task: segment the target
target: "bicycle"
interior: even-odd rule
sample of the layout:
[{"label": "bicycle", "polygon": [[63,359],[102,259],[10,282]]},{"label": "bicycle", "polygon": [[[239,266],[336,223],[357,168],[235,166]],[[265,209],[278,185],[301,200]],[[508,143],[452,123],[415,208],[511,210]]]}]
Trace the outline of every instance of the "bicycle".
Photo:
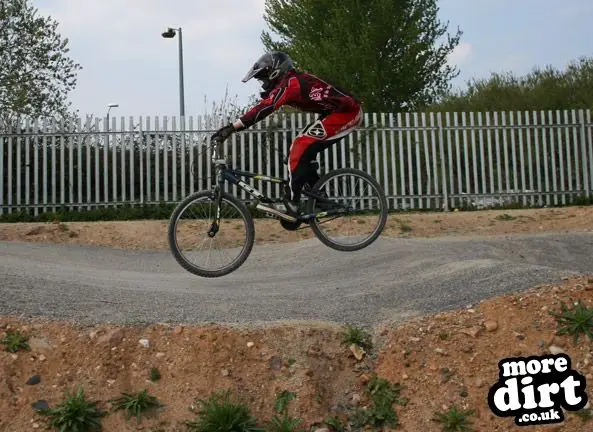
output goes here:
[{"label": "bicycle", "polygon": [[[243,181],[240,177],[280,184],[282,192],[286,191],[289,183],[287,179],[236,169],[232,167],[227,159],[218,155],[222,153],[222,141],[216,139],[211,142],[209,147],[212,151],[211,162],[214,166],[216,182],[212,189],[199,191],[188,196],[179,203],[173,211],[168,226],[168,239],[171,252],[178,263],[189,272],[199,276],[211,278],[224,276],[236,270],[246,261],[252,250],[255,239],[255,229],[254,218],[247,206],[235,196],[224,190],[225,182],[235,185],[257,200],[256,209],[263,213],[264,217],[279,220],[282,227],[290,231],[302,229],[301,225],[308,225],[319,240],[327,246],[335,250],[347,252],[357,251],[367,247],[378,239],[385,226],[388,214],[387,201],[382,188],[375,179],[365,172],[354,168],[344,168],[336,169],[324,174],[313,186],[303,187],[302,194],[306,200],[306,212],[294,217],[283,211],[282,196],[278,199],[273,199]],[[195,206],[199,211],[208,208],[208,216],[215,218],[206,224],[208,237],[200,244],[199,251],[206,241],[210,240],[210,247],[217,236],[228,252],[235,250],[239,253],[231,262],[214,269],[206,269],[191,263],[181,250],[180,241],[186,234],[191,240],[199,231],[196,226],[190,225],[185,231],[181,226],[181,217],[184,211]],[[369,236],[353,244],[340,244],[323,233],[321,226],[335,219],[355,214],[363,216],[378,214],[378,222]],[[333,199],[331,193],[326,192],[321,188],[332,184],[337,185],[339,176],[351,176],[348,182],[341,180],[342,185],[352,184],[356,178],[367,182],[366,187],[374,190],[377,196],[373,199],[368,196],[357,197],[357,191],[352,198],[360,198],[363,204],[359,209],[339,203],[349,198],[348,194],[335,193]],[[234,211],[229,217],[230,221],[223,231],[222,220],[226,220],[222,213],[221,208],[223,203],[228,203]],[[238,245],[235,236],[241,229],[246,237],[243,246]],[[357,219],[355,231],[359,231],[364,225],[368,225],[366,220]],[[365,199],[369,203],[379,203],[379,210],[374,210],[364,204]],[[316,161],[312,161],[311,169],[317,170],[320,166]],[[206,254],[209,262],[211,258],[211,247]],[[234,223],[237,219],[242,219],[243,225]],[[202,199],[206,204],[197,204]]]}]

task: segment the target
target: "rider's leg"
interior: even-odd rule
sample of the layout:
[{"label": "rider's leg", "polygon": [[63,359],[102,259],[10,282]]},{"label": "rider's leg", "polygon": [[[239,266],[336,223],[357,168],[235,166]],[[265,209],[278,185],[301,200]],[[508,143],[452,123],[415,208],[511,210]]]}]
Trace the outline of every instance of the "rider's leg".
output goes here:
[{"label": "rider's leg", "polygon": [[289,175],[290,193],[286,202],[289,212],[296,214],[300,200],[302,187],[306,181],[317,181],[320,176],[310,176],[310,162],[315,158],[317,153],[335,143],[354,130],[362,122],[362,110],[354,112],[345,112],[333,113],[309,126],[295,139],[290,148],[288,164],[289,168]]},{"label": "rider's leg", "polygon": [[289,188],[285,204],[290,213],[298,213],[298,204],[300,201],[302,188],[305,183],[309,183],[311,170],[310,161],[315,158],[317,152],[317,148],[319,144],[319,140],[308,136],[298,136],[291,146],[289,156]]}]

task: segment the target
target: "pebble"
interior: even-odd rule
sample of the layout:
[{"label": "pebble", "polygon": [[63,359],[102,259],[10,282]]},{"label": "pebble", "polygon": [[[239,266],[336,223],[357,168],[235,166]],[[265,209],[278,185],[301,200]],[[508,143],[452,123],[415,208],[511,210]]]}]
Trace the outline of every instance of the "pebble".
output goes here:
[{"label": "pebble", "polygon": [[150,345],[149,340],[145,339],[141,339],[139,342],[140,344],[146,348],[149,348]]},{"label": "pebble", "polygon": [[549,349],[550,353],[554,355],[560,354],[565,352],[563,349],[555,345],[553,345],[549,347]]},{"label": "pebble", "polygon": [[462,334],[463,333],[474,338],[476,338],[479,334],[481,330],[481,328],[477,327],[473,327],[469,329],[462,330]]},{"label": "pebble", "polygon": [[34,408],[32,409],[39,410],[48,409],[49,407],[49,405],[47,401],[43,400],[39,400],[35,402],[30,405]]},{"label": "pebble", "polygon": [[485,327],[488,332],[492,332],[498,329],[498,324],[496,321],[492,320],[486,320],[484,324]]},{"label": "pebble", "polygon": [[31,349],[31,350],[36,351],[34,350],[48,349],[52,347],[50,345],[45,338],[32,337],[29,341],[29,345]]},{"label": "pebble", "polygon": [[29,379],[26,383],[28,385],[36,385],[40,383],[41,382],[41,378],[39,375],[35,375],[30,378]]},{"label": "pebble", "polygon": [[250,348],[254,346],[254,343],[252,342],[248,342],[247,344],[247,348],[248,347]]},{"label": "pebble", "polygon": [[124,334],[122,329],[112,329],[105,334],[97,338],[97,344],[107,344],[111,346],[119,344],[123,339]]},{"label": "pebble", "polygon": [[229,375],[229,371],[226,369],[222,369],[221,371],[221,375],[223,376],[227,376]]}]

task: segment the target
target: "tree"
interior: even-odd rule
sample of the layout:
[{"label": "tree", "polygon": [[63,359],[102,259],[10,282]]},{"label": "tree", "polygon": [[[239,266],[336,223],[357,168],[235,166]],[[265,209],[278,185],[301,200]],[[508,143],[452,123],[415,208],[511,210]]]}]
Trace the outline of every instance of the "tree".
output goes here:
[{"label": "tree", "polygon": [[0,120],[7,122],[18,116],[27,116],[35,118],[58,115],[68,117],[67,93],[77,85],[76,71],[82,67],[68,57],[68,39],[62,39],[57,30],[58,23],[50,17],[41,17],[37,15],[37,10],[28,4],[28,0],[0,0],[0,116]]},{"label": "tree", "polygon": [[288,53],[298,66],[350,90],[362,100],[367,111],[394,111],[417,108],[431,103],[450,88],[449,81],[460,73],[447,63],[447,57],[458,44],[462,33],[459,29],[452,38],[448,33],[446,42],[437,45],[437,41],[446,34],[448,23],[442,24],[437,17],[438,9],[436,0],[266,0],[264,15],[264,20],[280,39],[274,40],[269,32],[263,30],[261,40],[266,49],[282,50]]},{"label": "tree", "polygon": [[587,109],[593,109],[593,57],[582,57],[577,60],[571,61],[564,70],[559,70],[549,65],[543,68],[533,67],[531,72],[523,76],[517,76],[511,71],[499,74],[494,72],[488,79],[473,79],[467,82],[467,88],[449,93],[431,107],[430,110],[464,111],[544,110]]}]

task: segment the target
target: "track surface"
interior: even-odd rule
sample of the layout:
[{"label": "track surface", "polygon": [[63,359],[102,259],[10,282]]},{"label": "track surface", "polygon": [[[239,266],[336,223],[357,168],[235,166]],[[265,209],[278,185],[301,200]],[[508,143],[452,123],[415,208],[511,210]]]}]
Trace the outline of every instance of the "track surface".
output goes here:
[{"label": "track surface", "polygon": [[365,250],[354,253],[344,253],[331,250],[315,239],[291,244],[256,246],[245,264],[231,275],[217,279],[204,279],[189,274],[176,263],[168,252],[120,250],[86,246],[69,246],[0,242],[0,314],[21,314],[71,320],[81,324],[110,323],[166,322],[243,324],[281,320],[319,320],[368,325],[385,320],[399,321],[413,315],[432,313],[473,304],[485,298],[522,290],[543,283],[553,282],[572,274],[593,274],[593,234],[580,233],[561,235],[504,236],[495,238],[381,239]]}]

